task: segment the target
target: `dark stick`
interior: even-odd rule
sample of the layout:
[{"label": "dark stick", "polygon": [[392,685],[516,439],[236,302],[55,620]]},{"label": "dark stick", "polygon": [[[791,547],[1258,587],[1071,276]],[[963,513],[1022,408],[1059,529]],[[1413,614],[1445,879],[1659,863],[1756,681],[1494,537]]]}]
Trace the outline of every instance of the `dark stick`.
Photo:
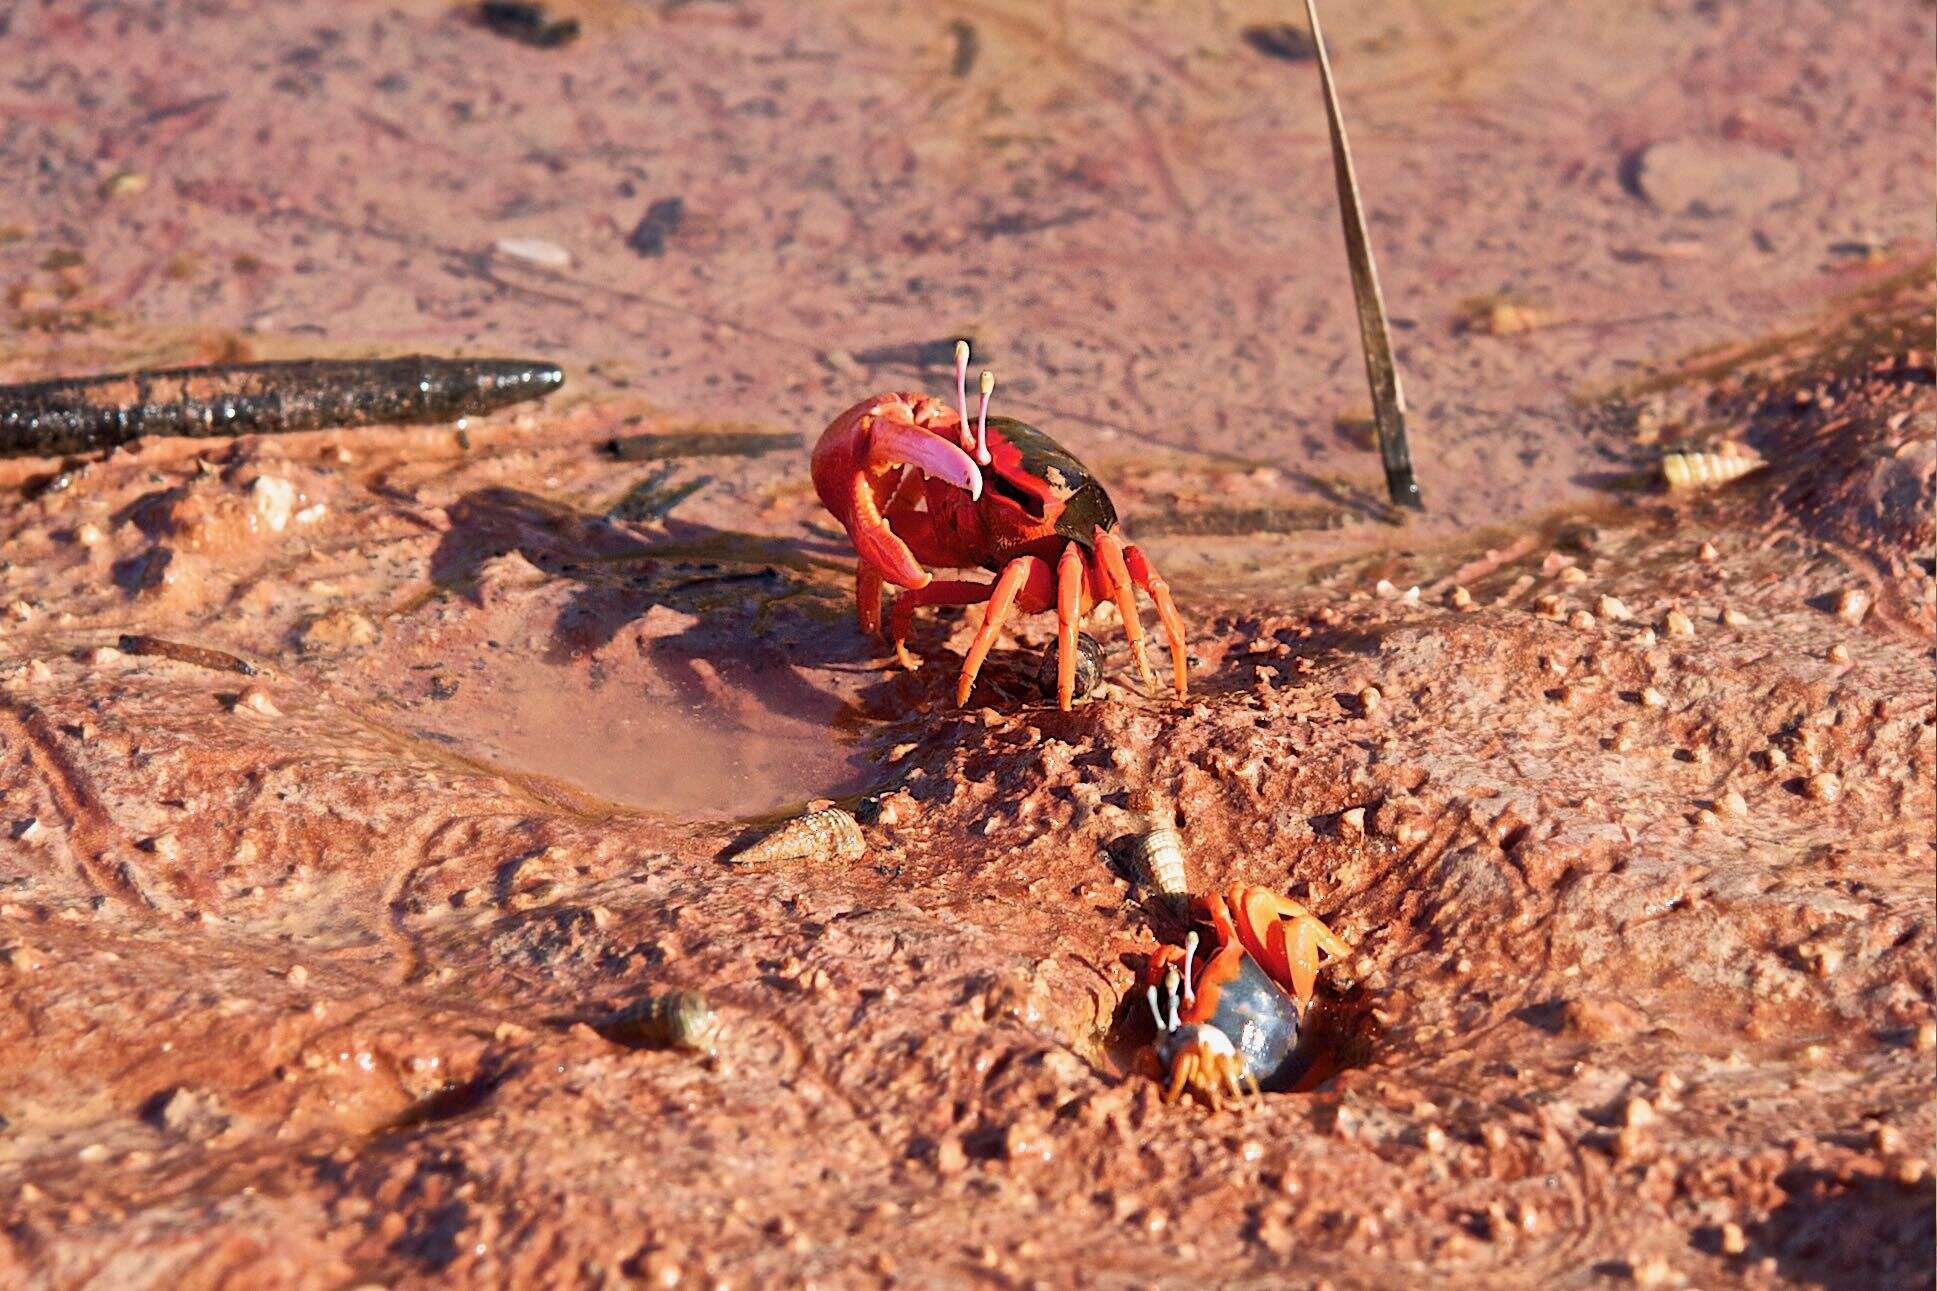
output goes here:
[{"label": "dark stick", "polygon": [[563,373],[556,365],[528,360],[462,360],[413,356],[378,360],[310,360],[178,368],[0,386],[0,457],[53,456],[112,448],[144,436],[235,436],[370,425],[433,422],[486,412],[549,394],[563,383]]},{"label": "dark stick", "polygon": [[1314,0],[1305,1],[1323,89],[1346,244],[1377,431],[1390,499],[1394,505],[1423,510],[1422,495],[1414,475],[1406,435],[1404,398],[1393,354],[1385,308],[1366,229],[1357,183],[1336,90]]},{"label": "dark stick", "polygon": [[183,663],[246,676],[255,676],[258,672],[255,666],[237,656],[222,651],[180,643],[146,635],[124,634],[119,637],[119,650],[128,655],[160,657]]}]

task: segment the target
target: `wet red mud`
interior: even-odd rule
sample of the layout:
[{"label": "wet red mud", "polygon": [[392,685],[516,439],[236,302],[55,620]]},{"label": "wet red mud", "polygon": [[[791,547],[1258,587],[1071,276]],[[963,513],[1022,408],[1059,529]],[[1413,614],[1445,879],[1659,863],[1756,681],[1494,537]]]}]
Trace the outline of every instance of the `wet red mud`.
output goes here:
[{"label": "wet red mud", "polygon": [[[1929,1285],[1932,1259],[1933,914],[1931,16],[1927,7],[1360,6],[1328,17],[1416,419],[1427,515],[1395,526],[1379,501],[1312,70],[1242,35],[1265,8],[567,6],[583,34],[557,50],[515,45],[436,5],[36,7],[3,20],[0,377],[22,380],[150,363],[435,350],[542,354],[571,372],[560,398],[468,425],[145,443],[94,461],[4,463],[0,631],[0,1282],[33,1286],[827,1285]],[[967,328],[1002,375],[998,404],[1052,429],[1097,468],[1183,602],[1197,662],[1187,703],[1137,693],[1117,625],[1099,620],[1113,686],[1071,714],[1043,707],[1031,676],[1049,624],[1021,623],[965,712],[949,703],[967,624],[925,615],[918,674],[889,671],[852,627],[851,558],[806,481],[809,438],[862,391],[946,382],[923,346]],[[1246,1114],[1166,1105],[1138,1067],[1134,974],[1176,917],[1124,869],[1133,794],[1175,797],[1196,887],[1264,883],[1307,903],[1356,947],[1321,986],[1319,1071]],[[870,823],[860,863],[744,868],[721,859],[759,823],[817,797],[844,798]],[[632,1048],[598,1029],[647,991],[702,989],[727,1018],[715,1057]],[[1663,449],[1730,439],[1769,463],[1727,489],[1669,496],[1653,479]],[[1730,149],[1732,185],[1689,210],[1665,140]],[[235,654],[255,677],[115,647],[127,632]],[[1472,327],[1474,297],[1534,300],[1531,332]],[[505,238],[563,247],[562,269],[493,249]]]}]

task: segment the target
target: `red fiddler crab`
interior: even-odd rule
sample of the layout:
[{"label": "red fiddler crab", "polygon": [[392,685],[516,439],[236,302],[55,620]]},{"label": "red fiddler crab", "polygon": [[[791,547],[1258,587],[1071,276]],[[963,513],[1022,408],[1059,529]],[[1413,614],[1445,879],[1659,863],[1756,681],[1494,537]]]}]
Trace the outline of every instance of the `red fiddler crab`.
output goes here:
[{"label": "red fiddler crab", "polygon": [[1297,1052],[1319,968],[1349,953],[1349,946],[1300,904],[1260,886],[1234,882],[1225,894],[1213,893],[1201,903],[1213,939],[1209,953],[1199,960],[1200,934],[1192,929],[1182,947],[1165,945],[1153,955],[1145,971],[1145,996],[1158,1029],[1152,1051],[1169,1079],[1164,1101],[1172,1102],[1187,1088],[1220,1109],[1226,1095],[1240,1101],[1285,1070]]},{"label": "red fiddler crab", "polygon": [[[822,503],[843,524],[859,556],[856,589],[860,627],[869,634],[880,634],[883,583],[901,588],[887,626],[897,657],[910,670],[920,664],[904,647],[915,610],[924,605],[988,604],[958,679],[957,703],[966,705],[978,673],[1013,606],[1032,614],[1054,608],[1058,618],[1058,704],[1065,711],[1072,705],[1079,624],[1100,600],[1114,600],[1146,687],[1153,685],[1133,588],[1142,588],[1154,602],[1168,641],[1177,696],[1187,693],[1185,629],[1166,585],[1137,546],[1120,539],[1114,507],[1100,480],[1047,434],[1013,418],[987,416],[993,374],[982,374],[980,412],[971,434],[967,400],[968,344],[957,342],[958,410],[922,393],[883,393],[861,401],[837,417],[822,434],[812,456],[813,481]],[[993,582],[934,578],[926,566],[987,569],[997,574]]]}]

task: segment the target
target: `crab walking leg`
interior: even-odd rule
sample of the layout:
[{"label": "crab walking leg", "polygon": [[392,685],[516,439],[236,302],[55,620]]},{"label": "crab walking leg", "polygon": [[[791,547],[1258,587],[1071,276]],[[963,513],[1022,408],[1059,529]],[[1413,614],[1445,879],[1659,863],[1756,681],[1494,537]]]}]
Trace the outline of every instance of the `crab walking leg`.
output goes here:
[{"label": "crab walking leg", "polygon": [[864,560],[857,565],[856,594],[860,630],[866,635],[875,636],[880,634],[883,580],[879,572]]},{"label": "crab walking leg", "polygon": [[1172,1078],[1164,1097],[1165,1103],[1174,1103],[1195,1074],[1198,1062],[1197,1055],[1193,1049],[1186,1049],[1176,1057],[1171,1073]]},{"label": "crab walking leg", "polygon": [[1349,946],[1299,903],[1262,888],[1251,888],[1243,898],[1243,915],[1247,922],[1263,936],[1266,953],[1260,960],[1269,971],[1287,973],[1292,991],[1302,1006],[1310,1002],[1322,952],[1338,959],[1350,954]]},{"label": "crab walking leg", "polygon": [[1048,566],[1041,559],[1023,555],[1012,560],[1005,566],[990,592],[983,620],[973,641],[958,682],[957,704],[966,705],[976,677],[993,644],[1018,594],[1026,583],[1039,580],[1046,590],[1050,574]]},{"label": "crab walking leg", "polygon": [[1058,663],[1058,706],[1064,712],[1072,708],[1077,650],[1077,632],[1081,617],[1084,570],[1080,550],[1074,542],[1064,548],[1058,563],[1057,575]]},{"label": "crab walking leg", "polygon": [[1166,582],[1150,565],[1147,559],[1135,544],[1126,545],[1123,553],[1128,571],[1135,583],[1147,592],[1155,603],[1171,651],[1176,691],[1179,699],[1187,694],[1188,664],[1184,624],[1173,602]]},{"label": "crab walking leg", "polygon": [[1118,608],[1132,652],[1146,690],[1153,689],[1155,684],[1144,646],[1144,634],[1135,598],[1134,583],[1125,564],[1122,544],[1115,535],[1097,525],[1093,535],[1094,549],[1104,572],[1113,598]]},{"label": "crab walking leg", "polygon": [[922,588],[901,593],[895,600],[889,619],[889,636],[901,665],[911,671],[919,666],[919,660],[906,651],[905,642],[910,630],[915,610],[925,605],[967,605],[987,600],[993,591],[991,584],[961,580],[937,580]]}]

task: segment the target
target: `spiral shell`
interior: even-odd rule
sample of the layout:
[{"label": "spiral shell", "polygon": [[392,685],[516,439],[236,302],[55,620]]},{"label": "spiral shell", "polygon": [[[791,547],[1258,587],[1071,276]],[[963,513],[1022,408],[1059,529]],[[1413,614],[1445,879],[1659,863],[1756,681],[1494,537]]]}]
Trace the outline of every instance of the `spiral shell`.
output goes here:
[{"label": "spiral shell", "polygon": [[1724,443],[1715,451],[1692,451],[1671,453],[1663,457],[1661,464],[1662,476],[1671,490],[1686,490],[1717,486],[1728,483],[1764,466],[1767,462],[1752,451],[1734,443]]},{"label": "spiral shell", "polygon": [[[1074,697],[1081,698],[1093,692],[1102,679],[1103,651],[1096,639],[1086,633],[1079,633],[1076,638],[1076,655],[1073,692]],[[1059,647],[1053,640],[1040,658],[1037,675],[1038,684],[1045,698],[1053,703],[1058,697]]]},{"label": "spiral shell", "polygon": [[855,818],[842,809],[830,807],[809,812],[785,823],[750,847],[729,858],[735,864],[752,866],[797,860],[847,862],[859,859],[866,852],[866,841]]},{"label": "spiral shell", "polygon": [[1133,839],[1132,854],[1139,876],[1153,891],[1168,897],[1187,898],[1190,891],[1181,836],[1176,827],[1174,814],[1168,805],[1158,804],[1144,813],[1144,828]]},{"label": "spiral shell", "polygon": [[609,1038],[626,1044],[671,1048],[706,1054],[714,1053],[720,1034],[720,1018],[711,1003],[700,993],[689,990],[674,990],[649,995],[628,1007],[602,1029]]}]

